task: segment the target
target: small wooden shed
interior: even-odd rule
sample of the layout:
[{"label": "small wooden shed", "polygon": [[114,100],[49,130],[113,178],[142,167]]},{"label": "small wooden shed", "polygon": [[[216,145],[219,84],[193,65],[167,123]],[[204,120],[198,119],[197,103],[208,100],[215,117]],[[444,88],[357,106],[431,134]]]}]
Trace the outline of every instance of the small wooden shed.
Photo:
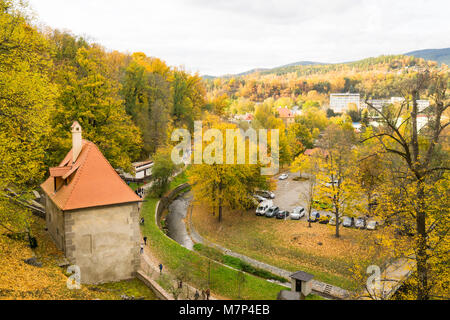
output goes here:
[{"label": "small wooden shed", "polygon": [[291,282],[291,291],[300,293],[300,299],[303,300],[311,293],[312,289],[312,280],[314,277],[313,275],[302,271],[298,271],[291,275],[290,274]]}]

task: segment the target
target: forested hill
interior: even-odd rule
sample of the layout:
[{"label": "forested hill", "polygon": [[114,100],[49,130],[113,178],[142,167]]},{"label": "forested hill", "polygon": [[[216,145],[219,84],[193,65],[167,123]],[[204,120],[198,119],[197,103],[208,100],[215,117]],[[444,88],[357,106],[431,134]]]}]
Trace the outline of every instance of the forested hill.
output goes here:
[{"label": "forested hill", "polygon": [[[406,53],[403,55],[391,55],[366,58],[361,60],[341,63],[327,63],[308,61],[302,61],[296,62],[273,68],[256,68],[237,74],[228,74],[220,77],[224,78],[240,77],[254,74],[267,75],[272,74],[277,75],[281,75],[295,72],[299,75],[305,75],[317,73],[321,73],[341,69],[347,67],[360,69],[366,66],[368,67],[379,64],[389,63],[394,60],[399,59],[403,56],[408,56],[417,58],[421,58],[425,60],[435,61],[441,64],[443,63],[449,65],[450,63],[450,48],[446,48],[442,49],[431,49],[419,50]],[[202,78],[211,79],[216,77],[206,75]]]},{"label": "forested hill", "polygon": [[441,49],[428,49],[413,51],[405,54],[405,55],[412,56],[425,59],[426,60],[430,60],[449,65],[450,63],[450,48],[445,48]]}]

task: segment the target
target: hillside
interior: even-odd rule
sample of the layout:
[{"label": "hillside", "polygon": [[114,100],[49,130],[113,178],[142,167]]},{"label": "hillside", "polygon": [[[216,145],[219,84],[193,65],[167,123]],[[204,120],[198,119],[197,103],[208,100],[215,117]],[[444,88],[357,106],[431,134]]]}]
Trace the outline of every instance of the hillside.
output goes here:
[{"label": "hillside", "polygon": [[[368,58],[351,62],[332,64],[297,65],[280,67],[273,69],[261,71],[241,76],[216,78],[217,79],[205,79],[205,84],[209,93],[216,96],[225,94],[233,99],[243,98],[255,102],[262,102],[269,98],[277,99],[284,97],[294,99],[287,105],[301,104],[307,101],[314,101],[322,106],[328,104],[329,94],[333,92],[358,92],[364,95],[369,95],[374,98],[383,98],[402,94],[392,84],[395,78],[418,67],[426,67],[433,68],[438,67],[436,62],[410,56],[400,55],[390,55]],[[286,100],[281,103],[286,104]]]},{"label": "hillside", "polygon": [[429,60],[436,61],[441,64],[443,63],[449,65],[450,63],[450,48],[445,48],[441,49],[427,49],[414,51],[406,53],[405,55],[410,56],[412,56],[425,59],[425,60]]},{"label": "hillside", "polygon": [[[403,55],[390,56],[371,57],[356,61],[337,63],[326,63],[310,61],[299,61],[272,68],[256,68],[237,74],[229,74],[219,77],[206,75],[202,78],[206,79],[240,77],[258,73],[263,75],[266,74],[273,74],[280,75],[303,70],[307,70],[304,74],[315,73],[316,70],[332,69],[336,70],[345,66],[351,66],[349,67],[364,65],[373,62],[378,63],[387,58],[392,57],[399,58]],[[450,48],[444,48],[442,49],[427,49],[414,51],[403,54],[405,56],[410,56],[427,60],[435,61],[441,64],[444,63],[448,65],[450,64]],[[326,68],[319,68],[323,66]],[[328,67],[333,66],[335,67]]]}]

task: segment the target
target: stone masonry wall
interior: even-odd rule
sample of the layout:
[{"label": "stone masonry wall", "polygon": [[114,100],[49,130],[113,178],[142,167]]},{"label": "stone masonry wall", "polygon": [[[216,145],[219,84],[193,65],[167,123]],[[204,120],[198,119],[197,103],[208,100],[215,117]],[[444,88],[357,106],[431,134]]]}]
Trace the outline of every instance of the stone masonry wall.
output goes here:
[{"label": "stone masonry wall", "polygon": [[66,226],[66,257],[70,263],[80,266],[82,283],[99,283],[129,279],[135,276],[140,264],[139,249],[140,240],[138,203],[130,203],[110,206],[90,208],[63,213]]}]

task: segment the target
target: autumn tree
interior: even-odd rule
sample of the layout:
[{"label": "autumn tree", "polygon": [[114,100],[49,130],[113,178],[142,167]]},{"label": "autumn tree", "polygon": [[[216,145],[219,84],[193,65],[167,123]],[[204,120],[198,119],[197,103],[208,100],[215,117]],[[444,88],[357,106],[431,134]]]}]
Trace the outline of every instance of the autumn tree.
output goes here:
[{"label": "autumn tree", "polygon": [[313,147],[313,138],[311,133],[309,129],[305,126],[299,123],[294,123],[289,125],[287,129],[288,133],[287,136],[289,142],[291,146],[292,157],[296,157],[302,152],[306,149],[309,149]]},{"label": "autumn tree", "polygon": [[[50,81],[51,60],[49,54],[49,45],[45,38],[32,26],[28,17],[23,13],[26,9],[19,3],[1,0],[0,5],[0,154],[0,225],[11,232],[22,232],[28,230],[29,218],[29,212],[22,207],[17,205],[17,201],[29,200],[31,190],[38,186],[45,173],[45,138],[50,133],[49,116],[53,109],[56,92],[56,87]],[[14,193],[7,192],[5,188],[10,188]]]},{"label": "autumn tree", "polygon": [[[216,129],[214,136],[203,137],[203,164],[193,164],[189,172],[189,180],[193,190],[195,200],[210,206],[214,213],[217,209],[219,222],[222,220],[223,212],[223,208],[226,207],[233,209],[247,209],[254,204],[252,196],[257,189],[267,189],[269,186],[269,181],[267,177],[261,175],[261,164],[250,164],[246,161],[245,164],[237,164],[238,140],[231,142],[235,145],[233,158],[235,164],[227,164],[226,139],[226,129],[236,129],[234,125],[222,123],[218,118],[210,118],[205,121],[205,128],[212,128]],[[244,139],[243,136],[238,135],[235,139]],[[242,140],[240,145],[244,147],[246,143]],[[196,144],[193,148],[200,148]],[[238,152],[245,152],[242,149]]]},{"label": "autumn tree", "polygon": [[297,157],[294,161],[292,165],[292,172],[299,172],[301,177],[307,179],[306,181],[304,190],[301,193],[306,203],[306,210],[308,214],[308,226],[311,227],[311,222],[310,217],[314,202],[315,199],[318,194],[318,185],[319,181],[323,180],[322,176],[323,159],[325,154],[321,150],[317,150],[315,154],[309,155],[302,154]]},{"label": "autumn tree", "polygon": [[109,74],[103,49],[94,45],[89,48],[78,48],[75,64],[71,65],[65,65],[60,68],[57,79],[60,90],[56,108],[53,114],[52,121],[53,132],[50,138],[49,153],[51,157],[50,163],[55,165],[71,147],[70,136],[68,129],[75,119],[82,125],[84,138],[97,144],[105,156],[114,167],[119,167],[125,170],[131,170],[131,162],[138,158],[142,142],[140,132],[125,111],[124,103],[119,94],[119,85]]},{"label": "autumn tree", "polygon": [[[440,70],[423,70],[408,73],[399,84],[399,89],[405,99],[395,112],[386,113],[375,108],[370,102],[366,102],[370,108],[380,116],[384,124],[375,130],[372,136],[366,139],[376,139],[391,158],[391,179],[381,200],[379,215],[398,222],[390,224],[396,232],[406,229],[412,240],[407,241],[402,237],[390,244],[396,249],[403,248],[397,254],[415,260],[416,266],[413,282],[415,298],[419,300],[426,300],[446,293],[444,287],[448,284],[448,265],[444,257],[448,252],[448,233],[450,229],[448,215],[448,198],[442,195],[448,193],[448,172],[449,168],[447,131],[449,123],[448,118],[449,97],[448,88],[449,82],[448,69]],[[428,110],[419,111],[417,99],[425,96],[432,101]],[[428,123],[420,129],[418,120],[421,113],[428,117]],[[400,241],[405,245],[399,246]]]},{"label": "autumn tree", "polygon": [[384,153],[381,146],[374,140],[365,140],[365,137],[371,137],[373,134],[373,130],[370,126],[362,135],[364,142],[358,145],[356,150],[357,166],[355,174],[355,178],[365,197],[365,203],[367,204],[366,211],[368,216],[373,216],[373,209],[377,202],[376,196],[380,193],[386,178],[388,162],[386,161]]},{"label": "autumn tree", "polygon": [[355,141],[353,129],[351,127],[347,127],[333,123],[325,130],[319,144],[323,151],[323,158],[321,170],[323,170],[319,176],[318,187],[318,191],[319,199],[326,203],[331,204],[336,221],[335,232],[335,237],[340,238],[339,228],[341,215],[351,210],[358,193],[358,187],[354,179],[355,159],[355,154],[353,148]]}]

